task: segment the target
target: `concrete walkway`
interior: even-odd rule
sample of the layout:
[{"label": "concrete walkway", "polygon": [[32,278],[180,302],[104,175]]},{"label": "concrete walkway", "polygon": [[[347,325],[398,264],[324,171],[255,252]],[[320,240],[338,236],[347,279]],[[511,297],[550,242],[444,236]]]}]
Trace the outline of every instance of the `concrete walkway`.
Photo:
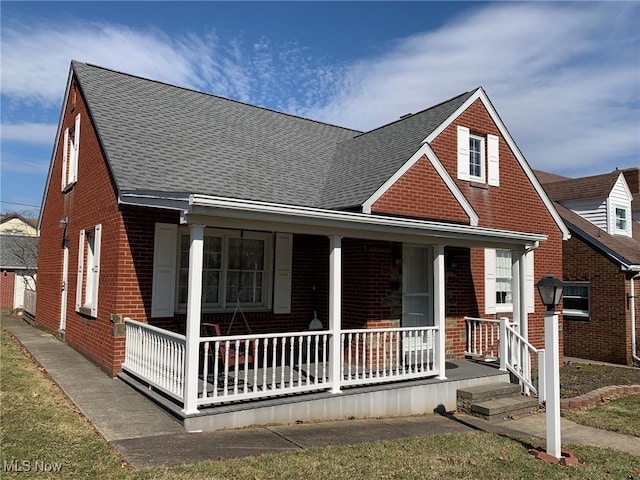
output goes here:
[{"label": "concrete walkway", "polygon": [[[516,437],[524,434],[545,438],[544,414],[493,424],[476,418],[463,415],[442,416],[436,415],[387,419],[374,419],[249,428],[244,429],[188,434],[180,424],[156,405],[119,380],[110,378],[76,351],[51,335],[31,326],[18,317],[6,315],[2,317],[2,327],[14,335],[52,379],[113,447],[121,453],[125,460],[136,468],[173,465],[225,458],[252,456],[271,452],[294,451],[314,447],[354,444],[380,440],[390,440],[417,436],[485,430]],[[594,445],[640,455],[640,438],[580,426],[563,419],[562,424],[563,443]]]}]

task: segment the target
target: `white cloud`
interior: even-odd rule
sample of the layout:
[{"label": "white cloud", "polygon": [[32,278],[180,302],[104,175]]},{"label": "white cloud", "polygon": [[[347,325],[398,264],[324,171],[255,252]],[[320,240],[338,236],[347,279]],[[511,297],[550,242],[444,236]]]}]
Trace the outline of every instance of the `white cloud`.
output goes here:
[{"label": "white cloud", "polygon": [[1,138],[4,143],[10,141],[17,142],[45,145],[49,148],[53,143],[55,136],[57,125],[48,123],[30,123],[26,122],[13,124],[9,123],[2,123],[0,130]]},{"label": "white cloud", "polygon": [[6,173],[13,173],[35,175],[40,175],[47,174],[49,167],[49,160],[35,160],[27,158],[14,154],[9,154],[3,153],[2,157],[1,167],[4,179],[3,184],[6,179]]},{"label": "white cloud", "polygon": [[416,35],[401,41],[389,52],[378,58],[367,59],[352,67],[343,82],[343,89],[326,104],[317,108],[303,109],[301,113],[334,123],[368,129],[393,120],[406,113],[417,111],[480,85],[484,86],[510,131],[534,167],[583,175],[611,170],[621,158],[629,162],[640,157],[640,117],[639,110],[640,76],[638,62],[640,51],[637,33],[640,11],[637,6],[614,4],[528,4],[524,5],[498,4],[461,17],[435,31]]},{"label": "white cloud", "polygon": [[416,112],[480,85],[484,86],[509,130],[534,167],[579,175],[610,170],[622,160],[629,162],[640,157],[640,106],[640,75],[638,71],[640,6],[633,3],[499,3],[473,5],[438,29],[395,40],[385,52],[348,65],[336,64],[335,59],[319,58],[298,44],[274,44],[271,39],[220,38],[215,31],[205,35],[185,34],[175,38],[154,30],[134,30],[123,25],[87,24],[80,21],[22,27],[3,25],[2,96],[16,102],[39,102],[47,106],[58,106],[64,89],[69,61],[73,58],[122,71],[201,90],[353,128],[368,129],[391,121],[408,112]]}]

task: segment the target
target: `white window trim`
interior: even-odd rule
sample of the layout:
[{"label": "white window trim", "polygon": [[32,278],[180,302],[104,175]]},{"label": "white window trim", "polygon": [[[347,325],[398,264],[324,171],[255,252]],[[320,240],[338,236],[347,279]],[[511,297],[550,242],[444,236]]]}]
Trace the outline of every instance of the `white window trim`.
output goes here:
[{"label": "white window trim", "polygon": [[81,230],[79,236],[78,265],[78,273],[76,287],[76,311],[95,318],[98,313],[98,293],[100,269],[101,233],[103,225],[99,224],[93,228],[93,236],[94,242],[92,256],[85,261],[85,250],[89,256],[90,252],[86,249],[87,235],[91,231]]},{"label": "white window trim", "polygon": [[[619,234],[628,235],[630,231],[630,209],[626,206],[619,204],[614,203],[613,210],[613,222],[614,234]],[[618,221],[617,210],[623,210],[625,213],[625,228],[623,229],[618,228]]]},{"label": "white window trim", "polygon": [[[573,281],[571,282],[564,282],[563,303],[563,316],[574,317],[578,317],[587,319],[591,317],[591,291],[590,282],[584,281],[583,282],[577,281]],[[576,296],[571,296],[565,295],[567,285],[568,286],[574,286],[572,285],[581,286],[587,286],[587,293],[588,309],[586,312],[585,310],[569,309],[564,308],[564,298],[570,297],[574,297]],[[583,297],[576,297],[577,298],[585,298]]]},{"label": "white window trim", "polygon": [[[492,134],[480,134],[472,133],[468,127],[457,125],[457,178],[461,180],[486,184],[496,187],[500,186],[499,159],[500,137]],[[470,171],[471,165],[471,150],[470,146],[472,138],[480,142],[480,175],[472,175]]]},{"label": "white window trim", "polygon": [[[469,171],[469,180],[478,182],[485,183],[486,179],[486,138],[482,136],[476,135],[470,132],[469,137],[469,151],[468,156],[467,167]],[[480,175],[478,176],[471,174],[471,139],[480,141]]]},{"label": "white window trim", "polygon": [[[496,272],[497,268],[496,257],[496,249],[484,248],[484,259],[485,301],[485,314],[510,313],[513,311],[513,304],[504,304],[498,305],[496,298]],[[534,256],[534,251],[529,251],[526,256],[526,268],[524,300],[526,304],[527,313],[534,313],[535,309],[535,284],[534,279],[535,275]],[[513,276],[512,278],[512,299],[513,297]]]},{"label": "white window trim", "polygon": [[[264,241],[263,303],[259,304],[247,303],[240,303],[241,308],[245,311],[270,311],[272,307],[273,275],[273,234],[268,232],[246,231],[205,228],[204,237],[218,237],[222,239],[222,250],[219,286],[218,303],[202,303],[202,312],[212,313],[233,311],[237,307],[237,302],[227,303],[226,298],[226,280],[229,249],[229,239],[234,238],[259,239]],[[180,274],[181,266],[180,261],[181,235],[189,235],[188,228],[182,226],[178,231],[178,238],[176,252],[177,259],[176,264],[176,286],[175,293],[177,314],[186,312],[186,303],[179,303]]]},{"label": "white window trim", "polygon": [[63,142],[63,151],[62,174],[62,178],[61,187],[63,191],[68,189],[77,182],[78,168],[80,133],[80,127],[81,115],[79,112],[76,117],[73,132],[74,136],[72,144],[70,141],[70,129],[68,128],[64,129]]},{"label": "white window trim", "polygon": [[498,269],[497,260],[498,262],[498,251],[509,251],[510,255],[509,260],[509,270],[511,285],[510,294],[511,292],[511,298],[513,298],[513,279],[511,266],[512,262],[513,252],[505,249],[495,249],[494,252],[495,270],[495,286],[494,297],[496,297],[496,313],[500,313],[513,312],[513,302],[505,303],[498,303],[497,296],[496,296],[498,289],[497,290],[498,277],[497,273]]}]

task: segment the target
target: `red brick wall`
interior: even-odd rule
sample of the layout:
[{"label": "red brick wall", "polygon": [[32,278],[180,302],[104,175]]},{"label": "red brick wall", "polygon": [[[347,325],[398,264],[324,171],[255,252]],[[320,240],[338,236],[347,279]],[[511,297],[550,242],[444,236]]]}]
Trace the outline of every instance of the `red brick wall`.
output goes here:
[{"label": "red brick wall", "polygon": [[[549,238],[535,251],[535,280],[550,272],[560,278],[562,274],[562,241],[559,229],[494,123],[481,101],[477,100],[435,139],[431,145],[440,160],[478,215],[480,226],[532,233],[546,234]],[[460,355],[464,347],[464,323],[462,319],[465,309],[484,317],[484,257],[482,249],[471,249],[469,266],[459,266],[450,281],[447,292],[456,295],[456,307],[448,306],[448,324],[450,328],[448,338],[456,355]],[[500,187],[491,187],[457,179],[457,125],[465,126],[478,133],[495,135],[499,137],[500,173]],[[544,308],[535,294],[535,313],[529,314],[529,339],[537,347],[544,346]],[[460,283],[470,271],[471,275],[475,300],[464,300],[462,292],[454,293],[462,287]],[[457,271],[462,268],[468,271]]]},{"label": "red brick wall", "polygon": [[[564,316],[564,346],[566,355],[595,360],[623,364],[631,364],[631,326],[630,305],[626,295],[631,293],[630,284],[626,273],[620,271],[620,268],[588,244],[575,236],[564,245],[564,281],[588,281],[590,286],[591,304],[591,314],[589,319]],[[636,297],[636,308],[639,303]]]},{"label": "red brick wall", "polygon": [[[110,314],[117,312],[118,261],[109,261],[119,257],[119,242],[123,226],[122,217],[118,209],[115,185],[103,157],[102,150],[82,96],[78,94],[75,106],[70,102],[66,105],[62,120],[61,131],[73,127],[76,115],[81,113],[79,154],[77,183],[66,193],[61,192],[62,160],[62,136],[56,152],[46,195],[42,218],[38,268],[37,322],[51,332],[58,331],[60,319],[62,268],[63,253],[62,248],[63,230],[59,228],[59,221],[65,217],[69,218],[66,233],[69,240],[69,262],[67,314],[65,339],[69,344],[83,353],[109,374],[114,375],[119,369],[119,363],[124,346],[124,337],[115,337]],[[101,259],[97,319],[75,312],[76,286],[78,263],[79,233],[81,229],[91,230],[98,224],[102,224]]]},{"label": "red brick wall", "polygon": [[428,159],[423,156],[399,179],[394,183],[372,207],[372,213],[388,213],[425,218],[468,223],[469,218]]},{"label": "red brick wall", "polygon": [[13,308],[13,303],[15,280],[16,275],[15,272],[0,272],[0,308],[6,309],[9,308]]}]

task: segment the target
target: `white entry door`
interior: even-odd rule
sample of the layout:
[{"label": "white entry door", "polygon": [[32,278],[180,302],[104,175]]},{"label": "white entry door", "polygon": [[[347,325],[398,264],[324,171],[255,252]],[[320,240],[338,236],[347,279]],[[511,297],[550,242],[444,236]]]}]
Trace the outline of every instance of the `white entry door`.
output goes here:
[{"label": "white entry door", "polygon": [[[430,247],[421,246],[403,245],[403,304],[402,327],[434,326],[432,299],[432,253]],[[403,340],[403,348],[408,359],[423,358],[423,354],[433,350],[432,337],[425,333],[420,334],[407,334]]]}]

